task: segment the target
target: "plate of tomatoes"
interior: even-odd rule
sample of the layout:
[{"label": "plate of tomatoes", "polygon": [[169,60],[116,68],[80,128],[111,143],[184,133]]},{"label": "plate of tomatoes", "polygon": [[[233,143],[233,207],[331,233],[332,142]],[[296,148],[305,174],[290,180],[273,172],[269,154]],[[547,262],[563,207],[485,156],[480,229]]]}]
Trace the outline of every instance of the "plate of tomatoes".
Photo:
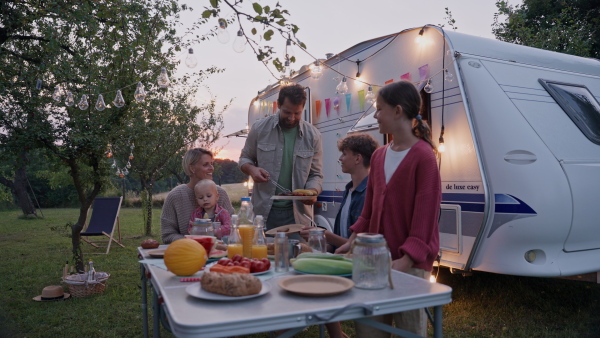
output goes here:
[{"label": "plate of tomatoes", "polygon": [[260,259],[256,258],[251,259],[244,257],[240,255],[234,255],[231,259],[227,258],[221,258],[214,264],[218,264],[226,266],[241,266],[246,267],[250,269],[250,274],[255,275],[259,275],[264,274],[270,272],[271,268],[271,261],[267,258]]}]

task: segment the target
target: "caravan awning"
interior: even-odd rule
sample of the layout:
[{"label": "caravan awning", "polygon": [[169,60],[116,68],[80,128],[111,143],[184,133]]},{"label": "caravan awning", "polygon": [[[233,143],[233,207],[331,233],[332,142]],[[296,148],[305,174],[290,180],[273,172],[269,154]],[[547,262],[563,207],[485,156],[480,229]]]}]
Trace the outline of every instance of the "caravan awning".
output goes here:
[{"label": "caravan awning", "polygon": [[246,129],[242,129],[242,130],[232,133],[228,135],[224,136],[225,138],[234,137],[241,137],[246,138],[248,133],[248,130]]}]

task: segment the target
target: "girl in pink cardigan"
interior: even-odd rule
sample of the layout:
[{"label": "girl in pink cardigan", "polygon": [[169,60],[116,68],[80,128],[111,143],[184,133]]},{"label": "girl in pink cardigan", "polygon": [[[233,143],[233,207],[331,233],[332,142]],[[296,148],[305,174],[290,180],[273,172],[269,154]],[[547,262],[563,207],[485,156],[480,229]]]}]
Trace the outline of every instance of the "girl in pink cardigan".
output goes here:
[{"label": "girl in pink cardigan", "polygon": [[[439,250],[439,241],[438,218],[441,200],[441,183],[436,158],[436,150],[431,138],[431,130],[419,113],[421,102],[420,95],[412,83],[405,81],[388,84],[379,90],[376,102],[377,111],[374,116],[378,122],[380,133],[393,135],[393,141],[375,151],[371,159],[371,168],[362,215],[350,228],[353,233],[347,243],[338,249],[336,253],[346,253],[359,232],[378,233],[384,235],[391,252],[393,269],[428,279]],[[391,325],[393,317],[397,327],[423,336],[427,335],[426,317],[422,309],[372,318]],[[387,333],[357,323],[357,336],[362,337],[390,337]]]}]

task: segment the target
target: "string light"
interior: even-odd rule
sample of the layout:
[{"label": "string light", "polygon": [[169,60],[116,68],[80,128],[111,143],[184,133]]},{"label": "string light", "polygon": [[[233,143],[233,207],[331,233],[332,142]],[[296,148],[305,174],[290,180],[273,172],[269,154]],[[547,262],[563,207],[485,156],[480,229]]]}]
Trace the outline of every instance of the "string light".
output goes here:
[{"label": "string light", "polygon": [[160,75],[157,78],[157,84],[158,84],[160,88],[168,88],[170,84],[170,81],[168,77],[167,71],[165,67],[163,67],[162,66]]},{"label": "string light", "polygon": [[315,63],[311,64],[311,77],[316,80],[320,78],[323,72],[322,65],[321,67],[321,62],[318,60],[316,60]]},{"label": "string light", "polygon": [[453,77],[454,77],[452,73],[447,69],[445,69],[444,72],[444,80],[448,82],[452,82],[453,81]]},{"label": "string light", "polygon": [[72,92],[68,91],[67,92],[65,101],[65,105],[69,107],[73,106],[75,101],[74,102],[74,98]]},{"label": "string light", "polygon": [[89,108],[89,104],[87,100],[87,95],[85,94],[83,94],[80,101],[77,106],[81,110],[86,110]]},{"label": "string light", "polygon": [[336,87],[336,92],[341,95],[343,95],[347,93],[348,91],[347,80],[345,76],[344,76],[340,82]]},{"label": "string light", "polygon": [[433,92],[433,85],[432,87],[430,79],[428,79],[426,84],[423,89],[427,94],[428,92],[428,94]]},{"label": "string light", "polygon": [[135,100],[138,102],[142,102],[146,96],[146,92],[145,92],[143,84],[140,82],[138,82],[134,95]]},{"label": "string light", "polygon": [[285,54],[285,58],[288,59],[295,58],[295,54],[292,43],[292,40],[288,38],[286,42]]},{"label": "string light", "polygon": [[52,95],[52,99],[57,102],[60,102],[61,100],[61,94],[60,87],[57,85]]},{"label": "string light", "polygon": [[124,106],[125,104],[125,102],[122,95],[121,90],[117,90],[115,98],[113,101],[114,106],[118,108],[120,108]]},{"label": "string light", "polygon": [[444,127],[442,124],[439,140],[438,151],[441,153],[445,152],[446,149],[443,136],[444,134]]},{"label": "string light", "polygon": [[95,107],[95,109],[99,111],[103,111],[106,107],[106,105],[103,99],[103,95],[101,94],[99,94],[98,97]]},{"label": "string light", "polygon": [[186,66],[190,68],[194,68],[196,67],[198,62],[195,56],[194,57],[194,52],[192,48],[189,48],[187,58],[186,56],[185,62]]},{"label": "string light", "polygon": [[240,53],[244,52],[244,51],[246,47],[246,41],[244,37],[243,31],[241,30],[242,29],[238,30],[237,35],[233,43],[233,49],[235,52]]},{"label": "string light", "polygon": [[217,38],[220,43],[225,44],[229,42],[230,38],[229,32],[227,30],[227,22],[225,19],[221,18],[219,20],[218,18]]},{"label": "string light", "polygon": [[374,93],[371,85],[369,85],[368,88],[367,92],[365,96],[365,103],[369,105],[372,105],[375,101],[375,95]]}]

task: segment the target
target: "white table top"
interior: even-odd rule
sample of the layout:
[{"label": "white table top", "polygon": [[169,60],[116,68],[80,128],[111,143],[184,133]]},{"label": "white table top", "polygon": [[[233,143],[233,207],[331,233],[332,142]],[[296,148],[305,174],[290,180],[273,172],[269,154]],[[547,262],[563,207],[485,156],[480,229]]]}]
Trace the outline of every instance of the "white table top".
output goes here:
[{"label": "white table top", "polygon": [[[351,304],[359,303],[373,306],[373,315],[392,313],[427,307],[444,305],[451,302],[451,288],[445,285],[435,283],[396,271],[392,273],[395,289],[366,290],[354,288],[340,295],[324,297],[311,297],[296,295],[281,289],[276,280],[296,273],[292,272],[265,281],[272,287],[268,294],[255,298],[233,302],[224,302],[199,299],[188,295],[184,289],[191,284],[182,282],[172,273],[151,264],[146,264],[146,268],[151,274],[151,282],[163,299],[173,334],[178,337],[190,337],[194,336],[211,337],[231,336],[278,330],[317,324],[307,320],[307,315],[316,314],[323,318],[327,318],[338,309]],[[348,320],[364,317],[363,309],[353,308],[339,315],[331,321]],[[147,259],[144,249],[137,249]]]}]

